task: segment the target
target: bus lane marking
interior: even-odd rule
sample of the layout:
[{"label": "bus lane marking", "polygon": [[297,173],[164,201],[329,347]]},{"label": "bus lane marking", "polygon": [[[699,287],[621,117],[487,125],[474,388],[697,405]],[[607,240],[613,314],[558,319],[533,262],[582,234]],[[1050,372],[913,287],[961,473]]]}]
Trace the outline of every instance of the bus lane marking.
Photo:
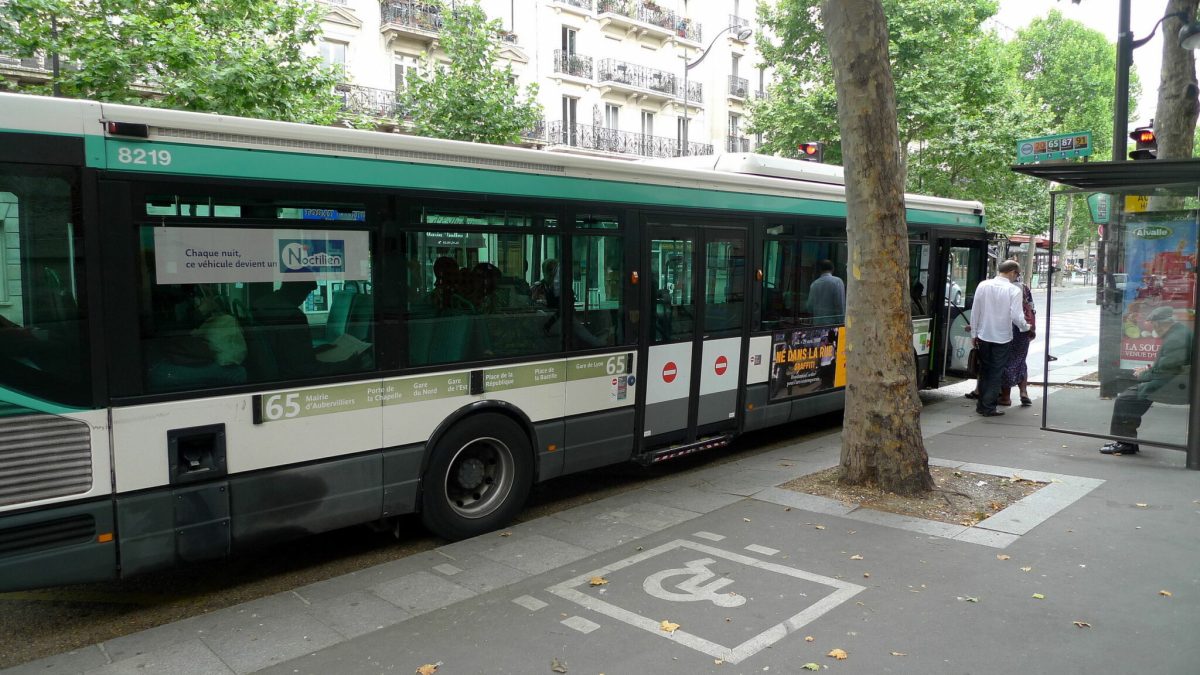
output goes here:
[{"label": "bus lane marking", "polygon": [[[862,591],[863,586],[683,539],[666,543],[564,581],[546,589],[550,593],[588,609],[685,646],[714,658],[737,664],[803,627]],[[830,593],[792,615],[734,646],[726,646],[682,629],[669,633],[661,632],[659,619],[643,615],[581,591],[593,577],[612,578],[612,574],[664,554],[680,550],[694,552],[704,556],[686,562],[683,567],[670,564],[651,573],[641,583],[642,590],[652,597],[668,602],[712,602],[712,611],[747,604],[746,596],[722,591],[734,583],[734,579],[720,578],[707,568],[719,559],[747,566],[758,571],[831,587]]]}]

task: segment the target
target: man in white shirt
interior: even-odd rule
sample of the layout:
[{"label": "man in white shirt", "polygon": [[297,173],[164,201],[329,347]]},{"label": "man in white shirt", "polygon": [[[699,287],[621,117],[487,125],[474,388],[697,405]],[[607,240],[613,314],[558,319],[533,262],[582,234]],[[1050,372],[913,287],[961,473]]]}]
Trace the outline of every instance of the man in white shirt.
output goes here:
[{"label": "man in white shirt", "polygon": [[1020,273],[1019,263],[1009,260],[999,264],[996,276],[979,284],[975,290],[971,319],[971,332],[978,352],[979,372],[978,377],[979,397],[977,401],[977,413],[986,417],[999,416],[1005,413],[996,409],[1003,370],[1007,362],[1014,326],[1022,332],[1029,330],[1029,326],[1024,317],[1022,291],[1013,283]]}]

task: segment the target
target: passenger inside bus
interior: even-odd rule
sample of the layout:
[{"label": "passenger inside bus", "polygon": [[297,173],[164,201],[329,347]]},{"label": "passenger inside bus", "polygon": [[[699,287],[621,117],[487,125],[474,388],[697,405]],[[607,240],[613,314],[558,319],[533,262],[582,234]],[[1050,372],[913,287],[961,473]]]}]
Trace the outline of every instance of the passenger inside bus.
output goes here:
[{"label": "passenger inside bus", "polygon": [[211,285],[197,285],[182,288],[184,301],[176,304],[175,313],[194,328],[188,330],[168,333],[166,339],[159,342],[157,351],[149,352],[147,375],[151,387],[158,390],[171,390],[196,387],[229,385],[244,383],[248,377],[243,364],[247,354],[247,347],[239,323],[231,314],[216,287]]}]

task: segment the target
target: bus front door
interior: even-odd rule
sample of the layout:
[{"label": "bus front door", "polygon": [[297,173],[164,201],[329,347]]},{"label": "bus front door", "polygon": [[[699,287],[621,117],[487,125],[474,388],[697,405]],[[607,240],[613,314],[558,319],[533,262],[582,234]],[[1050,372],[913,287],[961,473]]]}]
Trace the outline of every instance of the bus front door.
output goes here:
[{"label": "bus front door", "polygon": [[737,426],[738,395],[742,372],[747,280],[747,242],[745,229],[650,224],[648,228],[643,269],[648,270],[642,289],[644,323],[642,365],[642,449],[651,462],[721,444]]},{"label": "bus front door", "polygon": [[934,385],[945,384],[947,378],[969,378],[968,363],[972,342],[969,330],[971,309],[976,286],[983,280],[987,267],[987,242],[982,239],[938,239],[934,302],[937,309],[934,342],[937,352],[932,360],[937,379]]}]

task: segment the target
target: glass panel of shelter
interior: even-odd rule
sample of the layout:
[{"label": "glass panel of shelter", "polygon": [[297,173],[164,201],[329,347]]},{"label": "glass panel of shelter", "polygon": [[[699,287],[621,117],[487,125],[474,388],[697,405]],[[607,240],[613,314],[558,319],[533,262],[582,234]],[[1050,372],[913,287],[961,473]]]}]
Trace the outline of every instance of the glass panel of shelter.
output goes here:
[{"label": "glass panel of shelter", "polygon": [[[1195,309],[1197,256],[1197,211],[1200,201],[1194,193],[1166,190],[1144,189],[1110,195],[1110,221],[1102,225],[1101,276],[1064,275],[1067,256],[1057,256],[1050,262],[1057,267],[1046,296],[1051,310],[1046,337],[1053,361],[1045,361],[1047,389],[1045,427],[1119,440],[1181,447],[1187,444]],[[1053,195],[1056,221],[1051,229],[1053,250],[1060,250],[1053,237],[1062,238],[1069,208],[1078,228],[1082,203],[1086,195],[1062,191]],[[1045,355],[1031,351],[1031,360]]]}]

